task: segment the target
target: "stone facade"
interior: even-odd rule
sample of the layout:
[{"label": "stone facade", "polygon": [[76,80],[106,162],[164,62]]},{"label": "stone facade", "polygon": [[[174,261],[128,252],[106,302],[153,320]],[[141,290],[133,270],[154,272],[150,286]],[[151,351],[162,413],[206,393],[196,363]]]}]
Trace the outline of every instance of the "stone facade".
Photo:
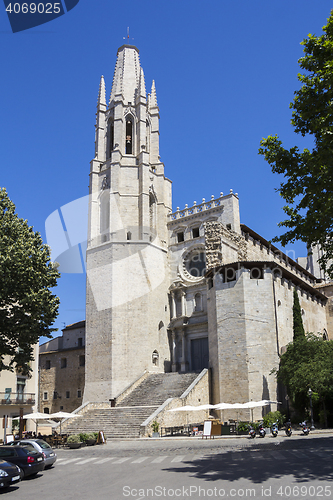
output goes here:
[{"label": "stone facade", "polygon": [[66,326],[64,329],[61,337],[54,338],[40,346],[39,357],[39,363],[40,367],[39,376],[39,411],[45,413],[54,413],[60,411],[71,412],[81,405],[83,399],[85,380],[85,321]]},{"label": "stone facade", "polygon": [[90,190],[87,267],[86,344],[86,369],[84,402],[104,402],[119,395],[145,372],[200,371],[205,368],[211,368],[211,397],[213,403],[224,402],[230,403],[266,399],[279,400],[276,382],[270,371],[278,365],[279,355],[292,339],[292,298],[294,286],[299,292],[305,329],[330,336],[332,328],[327,306],[328,299],[317,286],[316,277],[298,263],[293,261],[255,232],[240,222],[238,195],[232,191],[171,212],[171,181],[166,177],[159,153],[159,112],[154,81],[148,95],[137,47],[125,45],[119,48],[109,103],[106,103],[104,77],[100,83],[96,119],[95,157],[90,165]]}]

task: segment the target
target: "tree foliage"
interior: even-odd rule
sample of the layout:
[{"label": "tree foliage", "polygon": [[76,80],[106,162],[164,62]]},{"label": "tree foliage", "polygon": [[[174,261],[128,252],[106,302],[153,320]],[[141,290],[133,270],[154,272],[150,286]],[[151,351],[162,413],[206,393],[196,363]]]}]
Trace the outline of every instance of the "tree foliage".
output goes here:
[{"label": "tree foliage", "polygon": [[40,336],[51,337],[51,333],[57,329],[51,327],[58,313],[59,300],[49,289],[57,285],[57,279],[60,275],[50,260],[50,254],[48,246],[43,244],[41,236],[28,225],[27,221],[19,218],[15,211],[15,206],[9,198],[5,189],[1,188],[0,193],[0,370],[12,370],[17,367],[22,374],[29,374],[31,370],[29,363],[33,360],[33,347],[38,341]]},{"label": "tree foliage", "polygon": [[294,341],[300,338],[304,338],[305,337],[305,333],[302,318],[301,309],[297,292],[296,288],[294,288],[293,297],[293,339]]},{"label": "tree foliage", "polygon": [[333,341],[326,341],[314,334],[306,334],[308,335],[299,337],[289,344],[285,353],[281,355],[280,364],[277,374],[278,381],[283,383],[287,388],[288,394],[291,399],[293,406],[300,410],[304,410],[308,403],[308,391],[310,387],[314,394],[313,399],[317,399],[323,403],[330,401],[333,397]]},{"label": "tree foliage", "polygon": [[297,146],[285,150],[277,135],[269,136],[261,141],[259,152],[271,166],[273,172],[285,175],[285,182],[281,182],[278,191],[287,204],[283,209],[289,218],[279,223],[279,227],[286,227],[287,231],[281,236],[273,238],[284,246],[297,240],[303,241],[310,247],[319,244],[324,253],[319,263],[333,278],[333,263],[329,262],[333,257],[333,93],[333,10],[326,24],[323,28],[323,34],[319,36],[309,35],[302,43],[305,55],[299,61],[300,68],[305,71],[297,76],[302,84],[301,88],[294,93],[295,97],[290,106],[292,110],[292,124],[295,131],[303,136],[308,135],[313,138],[314,144],[312,151],[305,149],[301,153]]}]

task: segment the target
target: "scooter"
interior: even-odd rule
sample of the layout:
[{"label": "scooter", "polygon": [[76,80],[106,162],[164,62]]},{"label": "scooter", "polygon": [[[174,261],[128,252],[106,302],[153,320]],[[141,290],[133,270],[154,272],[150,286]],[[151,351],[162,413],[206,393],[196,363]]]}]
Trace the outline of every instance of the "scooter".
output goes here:
[{"label": "scooter", "polygon": [[299,424],[301,426],[303,434],[306,435],[308,435],[310,431],[309,427],[307,426],[306,421],[303,421],[303,422]]},{"label": "scooter", "polygon": [[254,438],[253,439],[256,437],[256,433],[254,428],[250,425],[249,426],[249,434],[250,438]]},{"label": "scooter", "polygon": [[263,424],[259,424],[258,430],[259,434],[260,437],[264,438],[266,434],[266,432],[264,428]]},{"label": "scooter", "polygon": [[292,428],[290,420],[285,423],[285,432],[288,437],[290,437],[292,434]]},{"label": "scooter", "polygon": [[271,428],[271,432],[273,436],[273,437],[277,437],[278,433],[278,422],[276,422],[272,424]]}]

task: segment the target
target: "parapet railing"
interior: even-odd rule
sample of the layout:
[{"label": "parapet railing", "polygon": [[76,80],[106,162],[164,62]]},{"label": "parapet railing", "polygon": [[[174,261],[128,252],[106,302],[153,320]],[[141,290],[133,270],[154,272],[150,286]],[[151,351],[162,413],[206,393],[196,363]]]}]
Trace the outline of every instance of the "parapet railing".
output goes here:
[{"label": "parapet railing", "polygon": [[[204,197],[201,204],[197,204],[196,200],[191,208],[186,204],[184,210],[180,210],[178,206],[175,212],[168,214],[169,220],[175,220],[183,218],[193,214],[200,213],[213,208],[222,206],[222,199],[228,195],[223,195],[223,192],[221,192],[219,197],[216,200],[213,194],[210,200],[206,201]],[[229,194],[233,194],[238,197],[237,193],[234,194],[232,189],[231,189]]]}]

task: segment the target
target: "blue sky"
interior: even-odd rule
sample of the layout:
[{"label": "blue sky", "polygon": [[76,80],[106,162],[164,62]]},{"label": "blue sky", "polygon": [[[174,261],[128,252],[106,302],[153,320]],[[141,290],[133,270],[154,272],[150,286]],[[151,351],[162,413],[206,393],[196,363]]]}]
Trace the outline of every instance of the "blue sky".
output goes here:
[{"label": "blue sky", "polygon": [[[281,181],[257,153],[261,138],[277,132],[285,146],[311,147],[311,142],[294,134],[290,124],[291,112],[289,105],[297,88],[298,59],[302,56],[301,42],[309,33],[320,34],[333,5],[328,1],[301,0],[269,2],[260,0],[239,0],[232,2],[221,0],[192,1],[184,0],[117,0],[80,0],[79,4],[65,15],[51,22],[24,32],[12,33],[4,8],[0,16],[1,67],[1,169],[0,186],[5,187],[16,206],[18,214],[45,237],[45,221],[50,214],[64,205],[88,193],[89,164],[94,154],[94,130],[96,106],[100,76],[104,74],[108,95],[110,91],[117,51],[130,26],[130,42],[138,47],[148,89],[155,78],[160,115],[160,151],[166,174],[173,182],[173,208],[180,207],[233,189],[240,197],[241,221],[269,240],[278,233],[277,223],[284,218],[283,201],[275,191]],[[60,314],[54,326],[58,328],[85,318],[85,274],[63,274],[56,291],[61,300]],[[305,255],[304,244],[295,244],[295,257]]]}]

